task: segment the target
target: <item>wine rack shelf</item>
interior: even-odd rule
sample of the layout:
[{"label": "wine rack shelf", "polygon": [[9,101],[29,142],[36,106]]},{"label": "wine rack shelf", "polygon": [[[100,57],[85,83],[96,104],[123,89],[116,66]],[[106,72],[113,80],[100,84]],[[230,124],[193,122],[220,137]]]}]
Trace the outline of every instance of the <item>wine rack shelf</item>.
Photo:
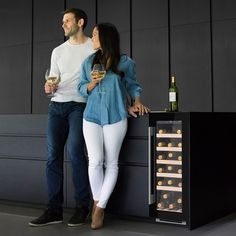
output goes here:
[{"label": "wine rack shelf", "polygon": [[178,192],[182,192],[182,187],[178,187],[168,186],[157,186],[156,189],[160,191],[171,191]]},{"label": "wine rack shelf", "polygon": [[180,147],[156,147],[156,151],[163,151],[178,152],[182,152],[182,148]]},{"label": "wine rack shelf", "polygon": [[182,138],[182,134],[169,133],[165,134],[161,134],[157,133],[156,136],[158,138]]},{"label": "wine rack shelf", "polygon": [[174,173],[158,173],[157,171],[156,176],[157,177],[172,178],[182,178],[182,174]]},{"label": "wine rack shelf", "polygon": [[172,160],[156,160],[156,163],[159,164],[174,165],[182,165],[182,161]]}]

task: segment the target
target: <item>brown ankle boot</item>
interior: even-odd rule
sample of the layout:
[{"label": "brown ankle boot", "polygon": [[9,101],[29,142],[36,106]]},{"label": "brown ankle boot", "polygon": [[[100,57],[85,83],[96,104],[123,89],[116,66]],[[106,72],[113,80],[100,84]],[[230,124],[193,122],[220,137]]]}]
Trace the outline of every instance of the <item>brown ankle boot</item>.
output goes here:
[{"label": "brown ankle boot", "polygon": [[99,228],[103,227],[104,212],[104,208],[99,208],[101,207],[96,206],[94,213],[92,217],[92,219],[91,228],[95,230],[95,229],[99,229]]},{"label": "brown ankle boot", "polygon": [[94,213],[95,212],[96,206],[98,202],[99,201],[94,201],[92,209],[92,218]]}]

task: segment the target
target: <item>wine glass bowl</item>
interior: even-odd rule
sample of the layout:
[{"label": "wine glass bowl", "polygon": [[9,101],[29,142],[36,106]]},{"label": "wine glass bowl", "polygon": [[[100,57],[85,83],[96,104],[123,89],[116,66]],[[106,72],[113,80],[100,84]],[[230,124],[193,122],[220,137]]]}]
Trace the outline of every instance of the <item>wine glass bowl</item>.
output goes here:
[{"label": "wine glass bowl", "polygon": [[[53,87],[57,86],[60,82],[60,78],[59,74],[55,75],[50,74],[50,70],[48,68],[45,73],[45,77],[47,84],[52,86]],[[47,93],[48,97],[52,97],[54,96],[54,92],[56,92],[52,90],[52,92],[48,94]]]},{"label": "wine glass bowl", "polygon": [[105,68],[103,64],[94,64],[93,68],[91,72],[91,77],[92,75],[93,79],[95,79],[99,80],[99,84],[98,93],[104,93],[101,90],[101,80],[105,77],[106,73],[106,72]]}]

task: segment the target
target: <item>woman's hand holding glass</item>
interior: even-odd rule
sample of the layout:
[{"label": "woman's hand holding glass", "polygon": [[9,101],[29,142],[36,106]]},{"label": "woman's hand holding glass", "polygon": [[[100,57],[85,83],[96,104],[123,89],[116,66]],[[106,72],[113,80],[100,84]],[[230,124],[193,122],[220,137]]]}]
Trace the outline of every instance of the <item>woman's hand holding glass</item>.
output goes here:
[{"label": "woman's hand holding glass", "polygon": [[98,83],[99,84],[98,93],[102,93],[101,88],[101,80],[105,77],[106,73],[106,71],[104,65],[100,64],[94,64],[93,69],[91,72],[91,77],[93,82],[96,84]]}]

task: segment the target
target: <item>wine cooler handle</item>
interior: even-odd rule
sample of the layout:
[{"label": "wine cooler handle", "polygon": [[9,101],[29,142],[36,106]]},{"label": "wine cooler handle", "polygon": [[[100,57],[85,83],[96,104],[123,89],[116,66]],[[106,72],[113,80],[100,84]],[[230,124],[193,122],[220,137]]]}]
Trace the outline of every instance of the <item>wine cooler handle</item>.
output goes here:
[{"label": "wine cooler handle", "polygon": [[154,138],[155,128],[153,127],[148,127],[148,193],[149,191],[148,196],[149,205],[155,203],[155,194],[154,177],[154,170],[153,161],[154,155],[153,151],[154,147]]}]

